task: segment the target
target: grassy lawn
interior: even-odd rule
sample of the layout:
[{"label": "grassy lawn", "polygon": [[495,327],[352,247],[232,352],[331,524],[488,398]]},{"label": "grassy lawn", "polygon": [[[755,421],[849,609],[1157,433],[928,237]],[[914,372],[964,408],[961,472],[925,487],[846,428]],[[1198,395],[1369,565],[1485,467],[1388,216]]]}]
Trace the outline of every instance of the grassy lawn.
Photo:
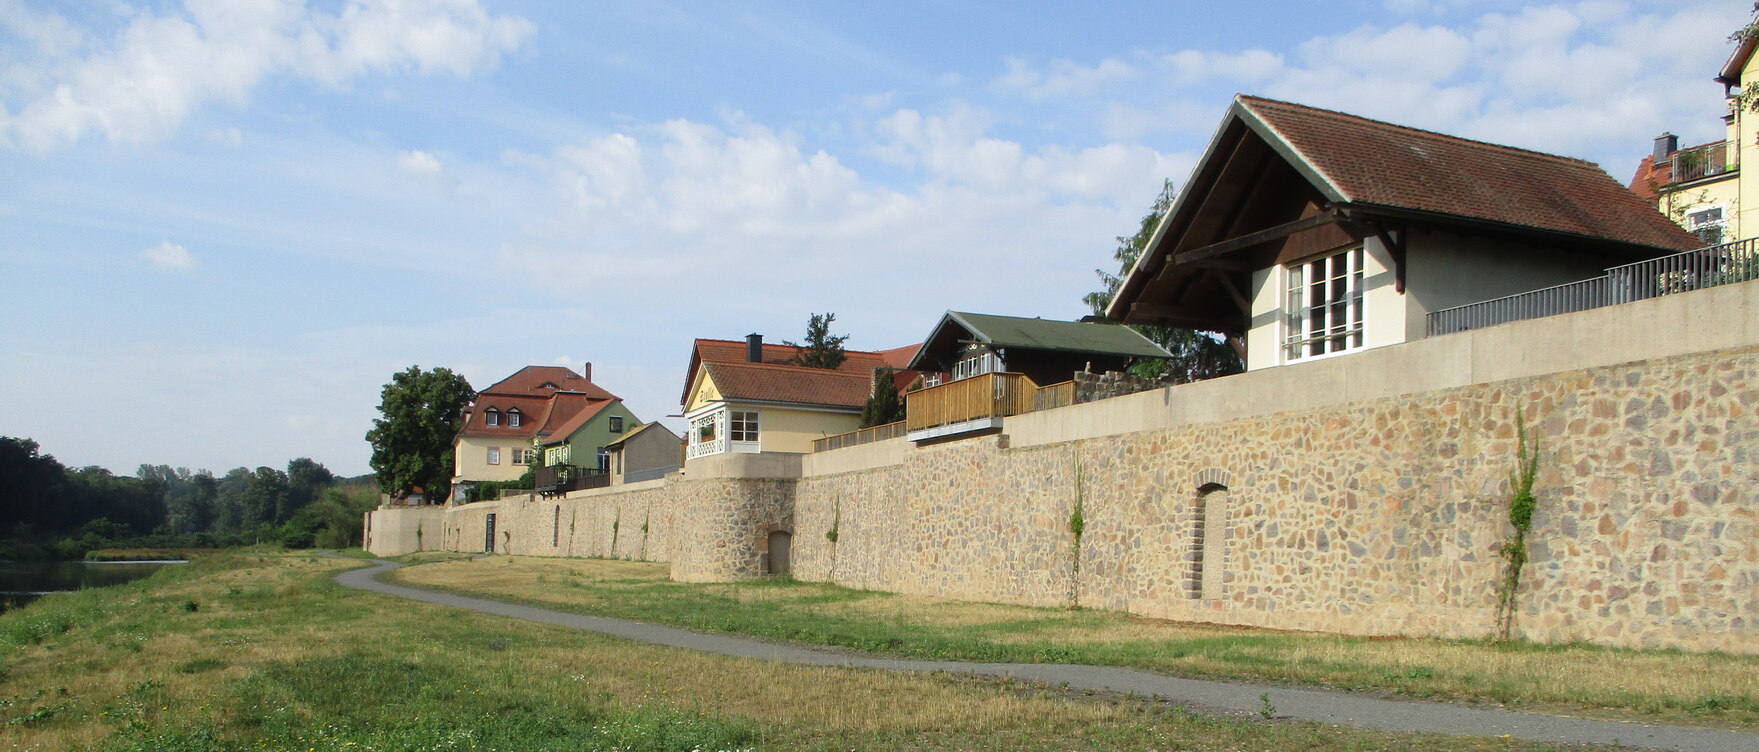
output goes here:
[{"label": "grassy lawn", "polygon": [[329,576],[359,563],[294,554],[219,554],[127,585],[48,598],[0,617],[0,750],[67,750],[548,750],[1066,750],[1538,750],[1550,747],[1500,740],[1394,735],[1302,723],[1207,717],[1159,702],[1069,696],[1056,691],[951,677],[781,665],[654,647],[343,589]]},{"label": "grassy lawn", "polygon": [[715,585],[684,584],[668,581],[666,565],[621,561],[498,556],[442,559],[396,572],[400,582],[554,606],[565,610],[901,656],[982,661],[1077,663],[1141,667],[1179,675],[1256,679],[1389,692],[1416,697],[1491,702],[1537,711],[1653,722],[1759,730],[1759,657],[1730,655],[1417,639],[1382,640],[1150,620],[1111,612],[1020,607],[891,594],[785,580]]}]

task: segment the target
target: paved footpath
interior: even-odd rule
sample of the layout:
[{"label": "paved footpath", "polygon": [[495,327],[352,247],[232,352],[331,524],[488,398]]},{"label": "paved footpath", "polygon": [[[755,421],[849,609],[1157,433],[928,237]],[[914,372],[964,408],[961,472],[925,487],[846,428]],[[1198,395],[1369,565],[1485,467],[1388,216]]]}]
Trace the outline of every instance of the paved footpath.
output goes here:
[{"label": "paved footpath", "polygon": [[1007,664],[874,658],[732,636],[699,633],[636,621],[588,616],[396,585],[378,580],[377,575],[403,565],[382,560],[370,567],[343,572],[335,579],[344,586],[523,620],[597,632],[640,642],[745,658],[801,664],[919,672],[955,672],[1111,692],[1160,697],[1225,714],[1256,715],[1263,706],[1260,695],[1267,692],[1278,717],[1389,731],[1518,738],[1546,742],[1613,745],[1687,752],[1759,752],[1759,734],[1722,730],[1560,717],[1432,702],[1384,699],[1337,691],[1178,678],[1129,668],[1058,664]]}]

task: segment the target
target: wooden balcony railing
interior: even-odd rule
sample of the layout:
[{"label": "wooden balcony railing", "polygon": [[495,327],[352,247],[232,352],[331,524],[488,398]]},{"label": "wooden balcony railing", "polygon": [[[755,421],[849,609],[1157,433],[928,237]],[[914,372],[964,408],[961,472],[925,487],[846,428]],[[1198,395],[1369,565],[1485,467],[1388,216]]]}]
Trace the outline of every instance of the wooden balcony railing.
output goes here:
[{"label": "wooden balcony railing", "polygon": [[813,440],[813,451],[818,452],[881,441],[905,435],[905,421],[900,421]]},{"label": "wooden balcony railing", "polygon": [[1027,376],[1017,373],[990,373],[913,392],[906,395],[907,418],[905,422],[907,430],[914,431],[987,418],[998,418],[1075,404],[1075,383],[1071,381],[1040,387]]}]

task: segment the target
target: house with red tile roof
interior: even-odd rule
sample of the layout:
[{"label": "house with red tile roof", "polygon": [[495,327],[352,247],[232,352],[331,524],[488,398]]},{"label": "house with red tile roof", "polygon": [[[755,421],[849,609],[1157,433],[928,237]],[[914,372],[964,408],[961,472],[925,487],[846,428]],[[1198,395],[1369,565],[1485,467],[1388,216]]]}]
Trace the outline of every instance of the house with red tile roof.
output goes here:
[{"label": "house with red tile roof", "polygon": [[1598,276],[1608,267],[1694,249],[1702,243],[1591,162],[1436,133],[1292,103],[1241,95],[1236,99],[1105,315],[1119,323],[1189,328],[1223,335],[1241,354],[1250,371],[1423,338],[1432,312]]},{"label": "house with red tile roof", "polygon": [[606,446],[625,431],[641,423],[619,398],[572,369],[556,366],[528,366],[481,391],[466,409],[461,428],[454,442],[454,500],[462,499],[475,483],[515,481],[535,466],[539,492],[566,492],[566,486],[606,470]]},{"label": "house with red tile roof", "polygon": [[1742,177],[1741,164],[1759,156],[1759,117],[1753,117],[1750,98],[1743,97],[1743,81],[1759,81],[1759,64],[1754,53],[1759,47],[1759,37],[1745,36],[1738,39],[1736,47],[1713,80],[1722,84],[1727,113],[1722,116],[1722,138],[1681,149],[1677,135],[1665,133],[1655,139],[1651,153],[1641,159],[1629,189],[1654,202],[1659,210],[1710,245],[1734,242],[1759,235],[1759,179]]},{"label": "house with red tile roof", "polygon": [[885,353],[849,350],[843,363],[835,370],[811,368],[794,364],[802,349],[789,345],[765,344],[761,335],[751,334],[745,342],[699,338],[694,342],[681,403],[688,426],[686,440],[687,460],[714,454],[771,452],[810,453],[813,440],[857,429],[862,407],[870,395],[876,372],[890,367]]}]

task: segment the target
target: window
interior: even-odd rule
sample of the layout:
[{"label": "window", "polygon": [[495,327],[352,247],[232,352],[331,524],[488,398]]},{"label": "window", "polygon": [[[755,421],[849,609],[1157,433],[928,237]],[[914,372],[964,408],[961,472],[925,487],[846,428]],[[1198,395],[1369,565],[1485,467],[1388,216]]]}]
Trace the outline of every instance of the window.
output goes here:
[{"label": "window", "polygon": [[513,464],[522,465],[529,464],[535,456],[535,450],[516,448],[512,450],[512,460]]},{"label": "window", "polygon": [[597,469],[602,472],[608,472],[609,466],[609,452],[602,446],[597,448],[596,452],[597,462]]},{"label": "window", "polygon": [[1357,247],[1336,254],[1285,267],[1287,279],[1285,350],[1285,358],[1290,361],[1358,349],[1363,346],[1363,248]]},{"label": "window", "polygon": [[518,428],[521,424],[521,415],[520,411],[516,409],[511,409],[507,415],[509,427]]},{"label": "window", "polygon": [[609,431],[612,433],[621,433],[623,430],[623,418],[620,416],[611,416],[609,419]]},{"label": "window", "polygon": [[974,344],[965,348],[956,364],[951,378],[956,381],[986,374],[1005,370],[1001,357],[992,349],[983,345]]},{"label": "window", "polygon": [[492,465],[496,465],[500,464],[501,454],[500,448],[496,447],[487,448],[487,464]]},{"label": "window", "polygon": [[700,444],[716,440],[716,416],[711,414],[694,420],[693,433]]},{"label": "window", "polygon": [[930,388],[941,385],[943,381],[943,374],[936,372],[934,373],[928,373],[923,376],[923,384],[924,388]]},{"label": "window", "polygon": [[1723,206],[1717,205],[1687,210],[1684,216],[1684,225],[1686,229],[1699,237],[1701,241],[1709,245],[1718,245],[1723,242],[1725,222]]},{"label": "window", "polygon": [[489,408],[485,414],[485,424],[489,427],[495,427],[499,425],[499,420],[500,414],[498,410],[494,408]]},{"label": "window", "polygon": [[731,416],[729,434],[731,440],[738,442],[758,442],[759,426],[759,414],[755,411],[732,411]]}]

